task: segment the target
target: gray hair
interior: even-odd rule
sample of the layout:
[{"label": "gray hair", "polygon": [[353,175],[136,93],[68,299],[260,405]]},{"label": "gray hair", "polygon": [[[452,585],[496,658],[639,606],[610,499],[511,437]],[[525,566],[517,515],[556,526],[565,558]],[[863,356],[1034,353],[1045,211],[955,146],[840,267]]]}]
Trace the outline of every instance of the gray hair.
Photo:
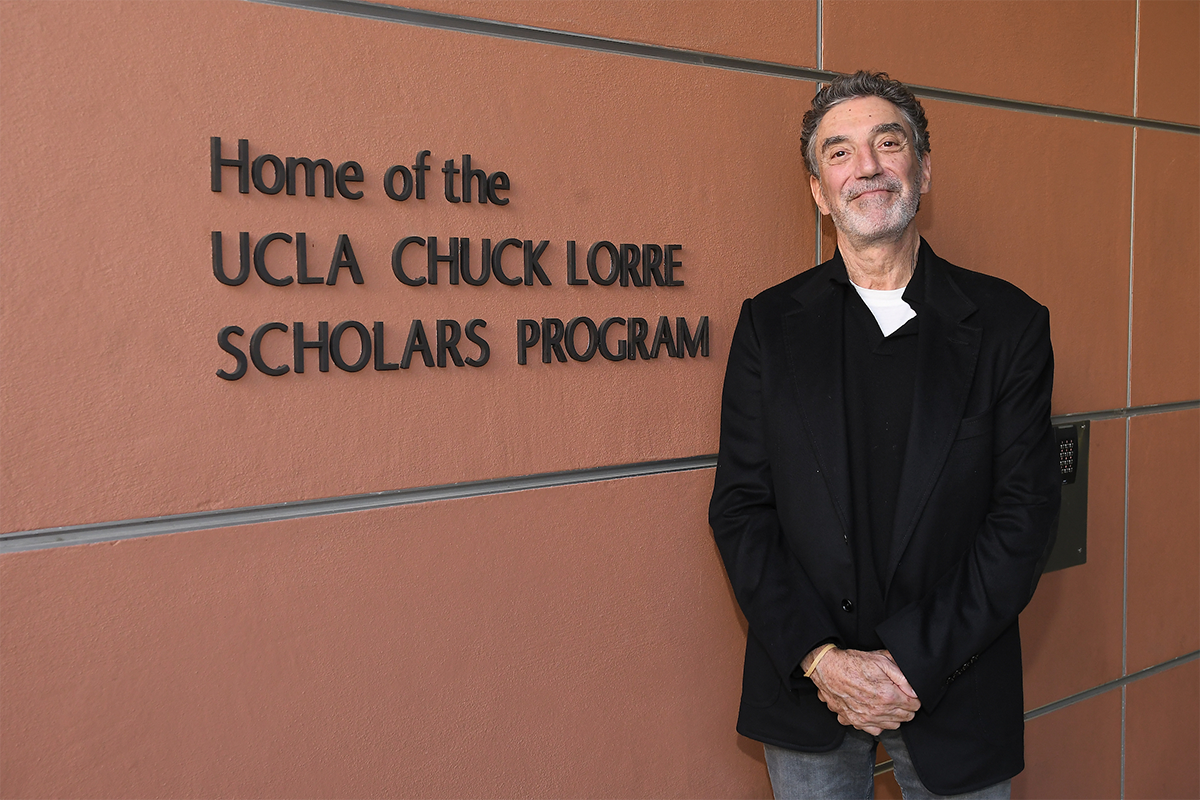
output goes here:
[{"label": "gray hair", "polygon": [[873,73],[860,70],[851,75],[836,77],[814,96],[811,107],[802,118],[801,146],[807,167],[811,175],[819,177],[816,153],[817,146],[815,134],[819,124],[828,110],[839,103],[853,98],[874,96],[888,101],[897,107],[911,131],[918,165],[931,150],[926,118],[923,107],[907,86],[890,78],[886,72]]}]

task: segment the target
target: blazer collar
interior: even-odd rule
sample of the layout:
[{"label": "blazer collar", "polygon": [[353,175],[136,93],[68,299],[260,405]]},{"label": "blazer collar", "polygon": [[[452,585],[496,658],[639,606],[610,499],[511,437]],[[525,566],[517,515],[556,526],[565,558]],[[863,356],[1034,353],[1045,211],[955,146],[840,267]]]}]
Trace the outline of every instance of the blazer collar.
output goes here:
[{"label": "blazer collar", "polygon": [[[922,236],[919,245],[916,270],[903,296],[906,302],[913,306],[926,306],[952,322],[960,322],[970,316],[978,308],[961,291],[951,278],[947,262],[938,257]],[[833,291],[837,283],[847,285],[851,282],[842,256],[839,249],[830,259],[816,267],[812,279],[804,282],[791,294],[804,307],[842,297]]]}]

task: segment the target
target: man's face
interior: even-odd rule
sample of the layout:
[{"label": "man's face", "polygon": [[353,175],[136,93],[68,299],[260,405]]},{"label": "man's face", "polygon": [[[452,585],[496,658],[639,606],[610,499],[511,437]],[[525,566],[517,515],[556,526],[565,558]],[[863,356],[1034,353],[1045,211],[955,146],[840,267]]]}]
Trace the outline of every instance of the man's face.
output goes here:
[{"label": "man's face", "polygon": [[821,213],[831,215],[839,234],[859,246],[894,241],[907,230],[917,211],[920,196],[930,188],[930,168],[928,156],[919,163],[910,130],[898,108],[887,100],[872,96],[844,101],[828,110],[815,132],[819,177],[810,176],[810,188]]}]

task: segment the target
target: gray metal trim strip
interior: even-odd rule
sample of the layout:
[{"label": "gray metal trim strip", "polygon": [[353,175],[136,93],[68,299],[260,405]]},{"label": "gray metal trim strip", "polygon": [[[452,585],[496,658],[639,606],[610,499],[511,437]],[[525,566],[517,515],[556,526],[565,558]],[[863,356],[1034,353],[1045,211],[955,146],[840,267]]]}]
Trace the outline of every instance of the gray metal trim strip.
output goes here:
[{"label": "gray metal trim strip", "polygon": [[[256,506],[29,530],[0,534],[0,554],[6,553],[185,532],[399,506],[417,503],[469,498],[542,488],[558,487],[592,482],[716,468],[716,453],[697,456],[476,481]],[[1057,416],[1051,419],[1056,424],[1095,420],[1116,419],[1200,408],[1200,400]]]},{"label": "gray metal trim strip", "polygon": [[1144,679],[1200,658],[1200,650],[1189,653],[1136,672],[1057,701],[1026,712],[1024,720],[1028,721],[1044,715],[1122,687],[1134,682]]},{"label": "gray metal trim strip", "polygon": [[[722,55],[503,22],[452,15],[358,0],[249,0],[254,2],[346,16],[560,46],[801,80],[827,82],[841,73],[831,71]],[[1140,127],[1200,136],[1200,126],[1026,101],[1013,100],[934,87],[909,85],[916,94],[926,98],[1029,113]]]},{"label": "gray metal trim strip", "polygon": [[716,455],[700,456],[478,481],[240,508],[188,513],[158,517],[67,526],[0,534],[0,553],[5,553],[185,532],[393,507],[426,502],[471,498],[506,493],[712,468],[716,465]]}]

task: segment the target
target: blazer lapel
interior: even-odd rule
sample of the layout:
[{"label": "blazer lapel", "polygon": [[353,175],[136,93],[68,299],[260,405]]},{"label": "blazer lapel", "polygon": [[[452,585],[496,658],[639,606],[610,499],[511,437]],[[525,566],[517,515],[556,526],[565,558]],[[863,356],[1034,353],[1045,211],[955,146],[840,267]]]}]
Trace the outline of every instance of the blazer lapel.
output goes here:
[{"label": "blazer lapel", "polygon": [[979,354],[982,330],[963,322],[976,308],[958,289],[938,257],[922,240],[922,264],[925,271],[925,302],[920,322],[917,371],[912,416],[901,475],[886,576],[884,582],[885,594],[958,433]]},{"label": "blazer lapel", "polygon": [[848,448],[846,437],[843,370],[843,298],[838,286],[831,279],[838,268],[845,270],[838,255],[821,266],[823,273],[793,294],[802,306],[784,316],[785,334],[793,381],[802,411],[802,420],[846,537],[850,531],[850,492]]}]

